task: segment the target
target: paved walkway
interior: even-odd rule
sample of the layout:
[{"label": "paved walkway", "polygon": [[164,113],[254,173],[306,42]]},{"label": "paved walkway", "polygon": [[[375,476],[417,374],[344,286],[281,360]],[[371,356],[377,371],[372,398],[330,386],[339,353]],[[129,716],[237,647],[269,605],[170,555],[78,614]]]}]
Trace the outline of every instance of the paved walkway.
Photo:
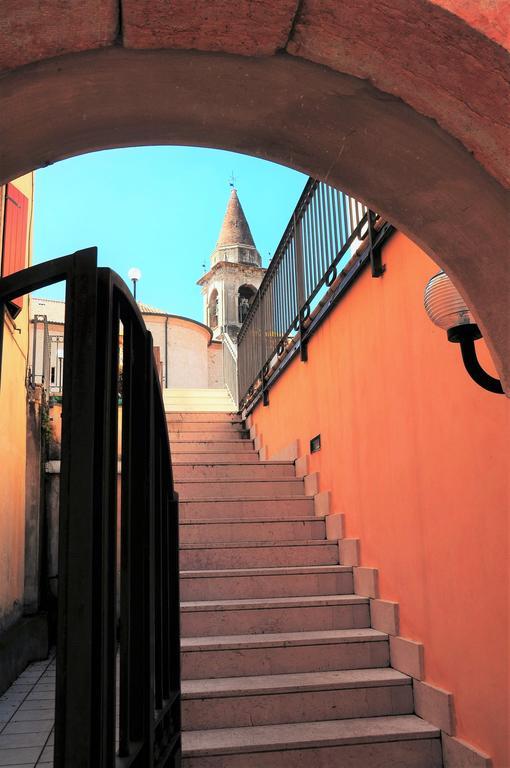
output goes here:
[{"label": "paved walkway", "polygon": [[0,698],[0,768],[36,768],[53,766],[53,737],[55,682],[55,661],[53,656],[48,660],[31,664]]}]

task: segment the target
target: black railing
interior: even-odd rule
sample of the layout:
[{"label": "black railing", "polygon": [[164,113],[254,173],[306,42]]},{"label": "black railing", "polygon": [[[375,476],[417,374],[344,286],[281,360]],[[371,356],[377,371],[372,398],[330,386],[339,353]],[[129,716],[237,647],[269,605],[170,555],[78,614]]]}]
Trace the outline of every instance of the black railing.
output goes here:
[{"label": "black railing", "polygon": [[239,407],[238,386],[238,376],[237,355],[236,344],[232,342],[227,332],[223,336],[223,342],[222,346],[223,354],[223,381],[234,403],[236,411]]},{"label": "black railing", "polygon": [[[59,281],[66,281],[65,345],[59,535],[59,573],[54,767],[58,768],[171,767],[180,765],[180,690],[178,552],[178,502],[173,486],[170,452],[162,395],[153,355],[152,339],[126,285],[110,270],[97,268],[97,249],[90,249],[18,272],[0,281],[0,310],[14,298]],[[121,328],[123,333],[122,376],[121,481],[118,493],[119,425],[118,411]]]},{"label": "black railing", "polygon": [[345,285],[362,265],[370,261],[374,278],[385,272],[381,263],[380,246],[390,227],[382,222],[360,202],[338,190],[314,179],[309,179],[251,306],[238,336],[238,367],[240,404],[242,408],[251,405],[261,396],[267,401],[269,383],[279,365],[299,349],[302,361],[307,359],[307,342],[311,334],[314,319],[340,284]]}]

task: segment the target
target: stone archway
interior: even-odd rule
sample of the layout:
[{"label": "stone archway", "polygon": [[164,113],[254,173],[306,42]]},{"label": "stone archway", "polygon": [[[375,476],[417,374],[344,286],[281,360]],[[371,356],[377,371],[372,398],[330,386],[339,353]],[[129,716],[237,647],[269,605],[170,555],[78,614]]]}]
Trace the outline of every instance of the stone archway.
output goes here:
[{"label": "stone archway", "polygon": [[507,179],[509,136],[508,35],[504,26],[507,0],[494,3],[487,18],[477,15],[476,4],[445,0],[440,5],[423,0],[389,0],[378,15],[367,0],[355,5],[315,0],[249,3],[224,0],[210,14],[206,1],[163,0],[90,0],[86,2],[51,0],[22,4],[7,0],[2,25],[0,93],[0,181],[65,157],[97,149],[140,144],[189,144],[231,149],[280,162],[336,184],[383,213],[446,268],[473,309],[492,350],[499,371],[508,384],[510,377],[510,337],[507,318],[507,299],[510,289]]}]

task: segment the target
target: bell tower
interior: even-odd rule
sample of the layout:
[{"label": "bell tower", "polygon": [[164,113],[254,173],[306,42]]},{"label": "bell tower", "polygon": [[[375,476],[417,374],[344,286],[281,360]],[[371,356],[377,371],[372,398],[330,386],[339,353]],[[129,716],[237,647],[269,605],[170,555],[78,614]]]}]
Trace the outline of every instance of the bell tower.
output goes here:
[{"label": "bell tower", "polygon": [[226,332],[234,341],[266,271],[261,265],[261,257],[255,245],[249,226],[237,194],[237,190],[233,187],[227,206],[223,222],[215,248],[210,257],[210,269],[196,283],[202,287],[204,314],[204,323],[210,327],[213,332],[213,338],[220,339]]}]

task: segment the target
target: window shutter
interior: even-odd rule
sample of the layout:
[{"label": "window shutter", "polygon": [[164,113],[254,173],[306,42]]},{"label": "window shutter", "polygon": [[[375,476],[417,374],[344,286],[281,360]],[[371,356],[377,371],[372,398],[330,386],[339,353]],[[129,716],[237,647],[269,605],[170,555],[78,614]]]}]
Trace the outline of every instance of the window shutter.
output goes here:
[{"label": "window shutter", "polygon": [[[26,264],[28,216],[29,200],[12,184],[7,184],[5,203],[1,271],[1,276],[6,276],[25,268]],[[21,309],[23,305],[23,296],[11,302]]]}]

